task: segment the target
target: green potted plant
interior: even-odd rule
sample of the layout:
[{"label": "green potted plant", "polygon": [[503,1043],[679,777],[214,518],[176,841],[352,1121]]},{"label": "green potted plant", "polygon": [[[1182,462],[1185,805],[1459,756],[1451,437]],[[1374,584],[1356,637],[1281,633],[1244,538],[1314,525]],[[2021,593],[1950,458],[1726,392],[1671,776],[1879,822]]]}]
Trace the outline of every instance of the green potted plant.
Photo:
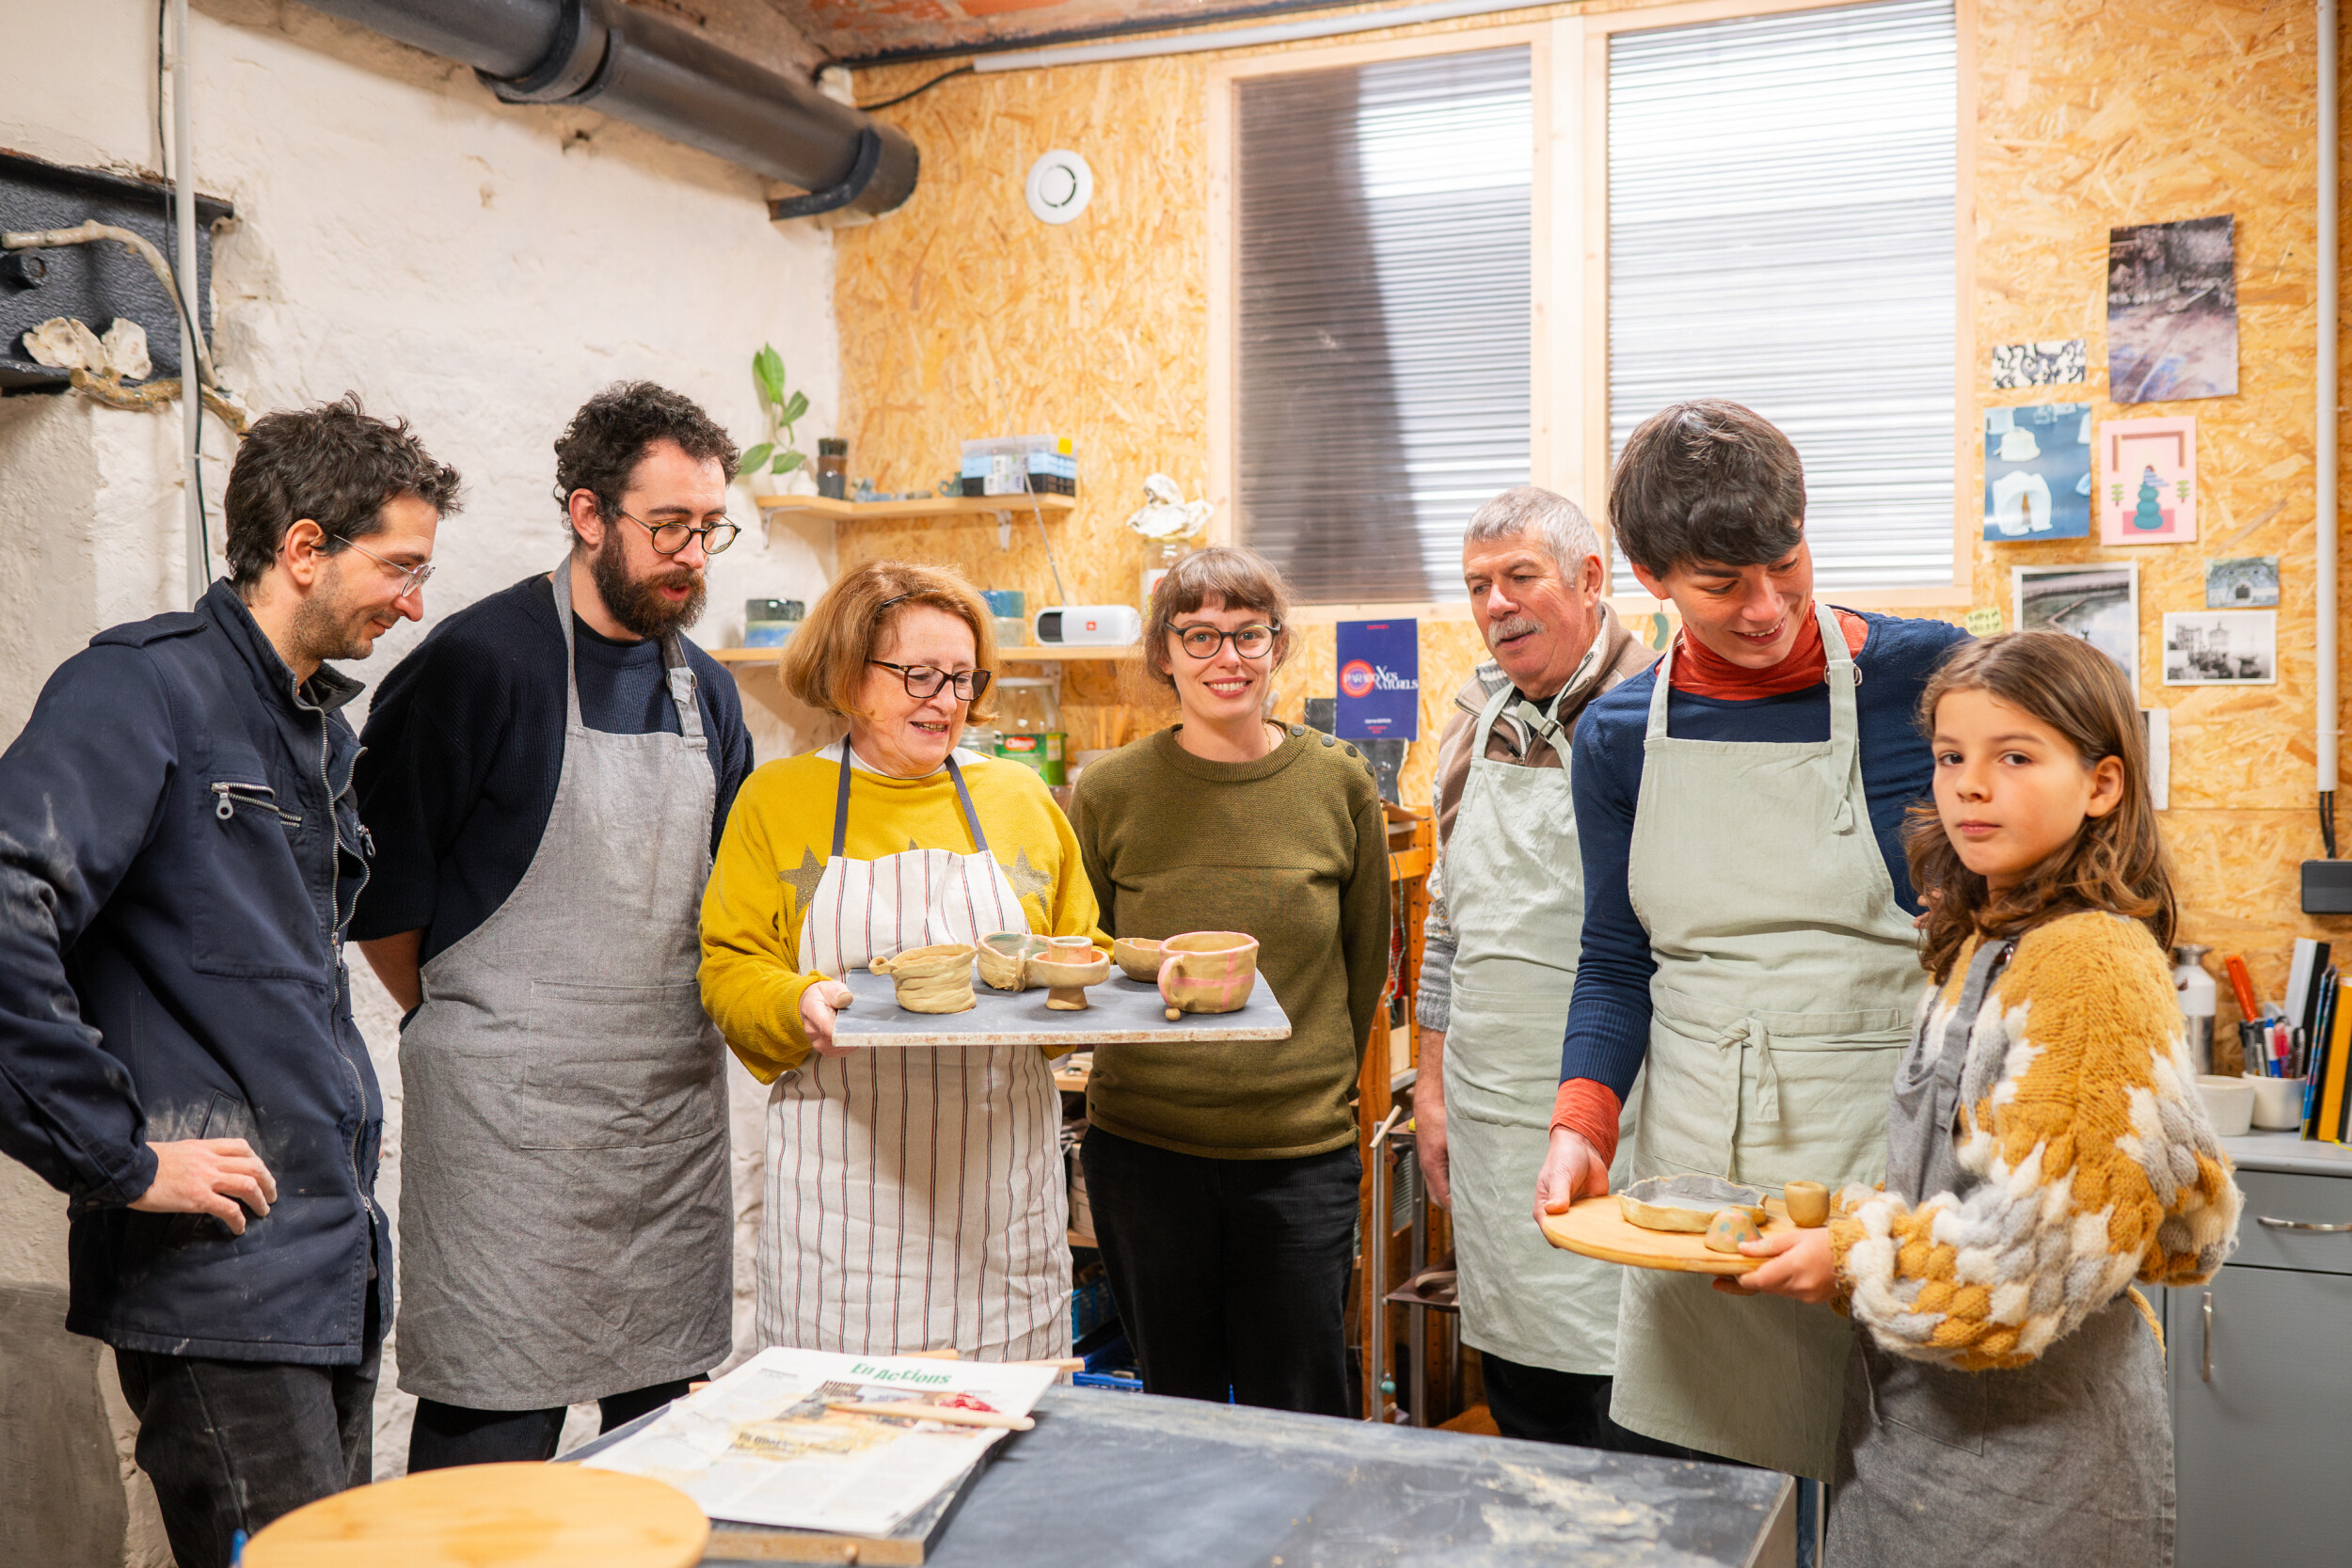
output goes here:
[{"label": "green potted plant", "polygon": [[805,455],[794,447],[794,426],[808,411],[810,402],[803,391],[787,388],[785,364],[772,344],[766,344],[753,356],[753,372],[767,430],[767,438],[742,453],[737,477],[747,480],[769,476],[801,475],[800,480],[787,486],[787,494],[805,483],[813,494],[814,485],[807,479]]}]

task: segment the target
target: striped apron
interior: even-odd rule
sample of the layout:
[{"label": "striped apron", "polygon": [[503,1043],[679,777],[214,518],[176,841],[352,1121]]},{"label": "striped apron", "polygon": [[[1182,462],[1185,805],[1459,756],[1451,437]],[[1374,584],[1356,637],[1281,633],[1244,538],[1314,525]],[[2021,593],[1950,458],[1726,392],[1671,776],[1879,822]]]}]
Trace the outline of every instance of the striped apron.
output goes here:
[{"label": "striped apron", "polygon": [[[765,1194],[757,1254],[757,1342],[868,1355],[951,1348],[969,1358],[1016,1361],[1068,1354],[1071,1275],[1057,1093],[1044,1054],[1029,1047],[865,1048],[839,1058],[814,1054],[771,1087],[765,1140]],[[802,918],[798,950],[804,969],[834,976],[910,948],[1029,927],[1026,915],[987,843],[959,767],[947,760],[973,851],[914,847],[870,862],[845,857],[852,761],[843,741],[831,857]]]}]

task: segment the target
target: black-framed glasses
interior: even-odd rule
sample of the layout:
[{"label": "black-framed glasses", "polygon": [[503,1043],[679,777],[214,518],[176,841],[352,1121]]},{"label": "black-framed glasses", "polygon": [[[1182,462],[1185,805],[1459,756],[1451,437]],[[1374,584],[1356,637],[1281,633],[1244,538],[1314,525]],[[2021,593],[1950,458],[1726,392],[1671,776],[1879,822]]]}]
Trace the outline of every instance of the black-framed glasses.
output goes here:
[{"label": "black-framed glasses", "polygon": [[433,574],[436,567],[429,562],[413,566],[404,566],[381,556],[345,536],[333,536],[345,546],[359,552],[389,570],[400,574],[401,583],[395,598],[405,597],[421,589]]},{"label": "black-framed glasses", "polygon": [[872,658],[870,663],[899,673],[907,694],[919,700],[936,696],[944,687],[952,686],[957,701],[971,702],[981,696],[991,684],[993,673],[984,670],[952,672],[923,665],[908,666]]},{"label": "black-framed glasses", "polygon": [[1200,625],[1179,629],[1176,633],[1180,646],[1195,660],[1206,661],[1216,657],[1228,640],[1241,657],[1253,660],[1265,657],[1279,633],[1279,627],[1253,622],[1230,631]]},{"label": "black-framed glasses", "polygon": [[702,536],[705,554],[714,556],[726,550],[739,535],[740,529],[723,516],[714,523],[697,526],[680,520],[652,525],[623,511],[617,515],[648,530],[655,552],[666,556],[673,556],[682,551],[692,537]]}]

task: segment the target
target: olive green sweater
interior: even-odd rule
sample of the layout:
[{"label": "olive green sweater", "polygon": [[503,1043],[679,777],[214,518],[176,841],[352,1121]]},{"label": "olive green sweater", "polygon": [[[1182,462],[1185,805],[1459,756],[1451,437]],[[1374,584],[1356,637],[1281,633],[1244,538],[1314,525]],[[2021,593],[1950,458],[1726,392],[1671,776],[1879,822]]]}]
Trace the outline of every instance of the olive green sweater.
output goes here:
[{"label": "olive green sweater", "polygon": [[1074,829],[1105,928],[1116,936],[1161,939],[1198,929],[1238,929],[1260,940],[1259,974],[1287,1013],[1294,1034],[1285,1041],[1173,1045],[1105,1044],[1096,1049],[1089,1099],[1089,1123],[1124,1137],[1179,1152],[1221,1159],[1302,1158],[1344,1148],[1356,1138],[1350,1098],[1388,978],[1391,924],[1385,820],[1370,767],[1356,748],[1295,726],[1268,756],[1247,763],[1212,762],[1184,752],[1171,728],[1133,743],[1086,768],[1074,797]]}]

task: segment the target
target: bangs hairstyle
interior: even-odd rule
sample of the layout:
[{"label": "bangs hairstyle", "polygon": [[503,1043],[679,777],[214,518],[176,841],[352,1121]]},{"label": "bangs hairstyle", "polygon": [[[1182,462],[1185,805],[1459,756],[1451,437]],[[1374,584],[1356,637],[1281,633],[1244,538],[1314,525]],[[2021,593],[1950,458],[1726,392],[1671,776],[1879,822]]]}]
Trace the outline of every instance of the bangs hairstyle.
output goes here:
[{"label": "bangs hairstyle", "polygon": [[[957,572],[929,564],[887,560],[864,562],[838,578],[821,596],[785,649],[779,678],[791,696],[813,707],[846,717],[871,718],[856,703],[871,662],[896,643],[898,624],[908,611],[921,605],[942,610],[965,623],[974,635],[974,669],[996,673],[997,648],[989,611],[977,592]],[[966,722],[985,724],[994,720],[993,686],[966,705]]]},{"label": "bangs hairstyle", "polygon": [[1142,638],[1145,668],[1159,685],[1172,691],[1175,684],[1170,670],[1169,637],[1178,619],[1200,612],[1210,598],[1216,598],[1224,609],[1255,612],[1263,616],[1276,631],[1268,670],[1279,669],[1293,645],[1287,624],[1290,594],[1279,572],[1260,554],[1244,546],[1216,546],[1179,558],[1154,589]]},{"label": "bangs hairstyle", "polygon": [[2064,633],[2033,629],[1961,645],[1927,684],[1918,707],[1917,727],[1932,742],[1936,705],[1953,691],[1980,690],[2053,728],[2070,743],[2086,770],[2110,755],[2122,761],[2122,797],[2106,816],[2086,819],[2074,839],[2033,868],[2016,887],[1994,898],[1982,877],[1967,868],[1952,845],[1932,801],[1912,806],[1905,831],[1906,856],[1913,883],[1928,910],[1922,964],[1940,983],[1947,979],[1967,937],[1980,930],[1987,940],[2009,940],[2057,915],[2103,909],[2139,920],[2168,952],[2176,934],[2177,902],[2150,791],[2144,723],[2122,669],[2090,644]]},{"label": "bangs hairstyle", "polygon": [[1699,399],[1675,404],[1645,420],[1629,436],[1613,475],[1609,495],[1610,524],[1626,557],[1656,578],[1700,562],[1735,567],[1772,563],[1788,556],[1800,544],[1806,499],[1802,465],[1794,447],[1775,426],[1745,406],[1722,399]]}]

